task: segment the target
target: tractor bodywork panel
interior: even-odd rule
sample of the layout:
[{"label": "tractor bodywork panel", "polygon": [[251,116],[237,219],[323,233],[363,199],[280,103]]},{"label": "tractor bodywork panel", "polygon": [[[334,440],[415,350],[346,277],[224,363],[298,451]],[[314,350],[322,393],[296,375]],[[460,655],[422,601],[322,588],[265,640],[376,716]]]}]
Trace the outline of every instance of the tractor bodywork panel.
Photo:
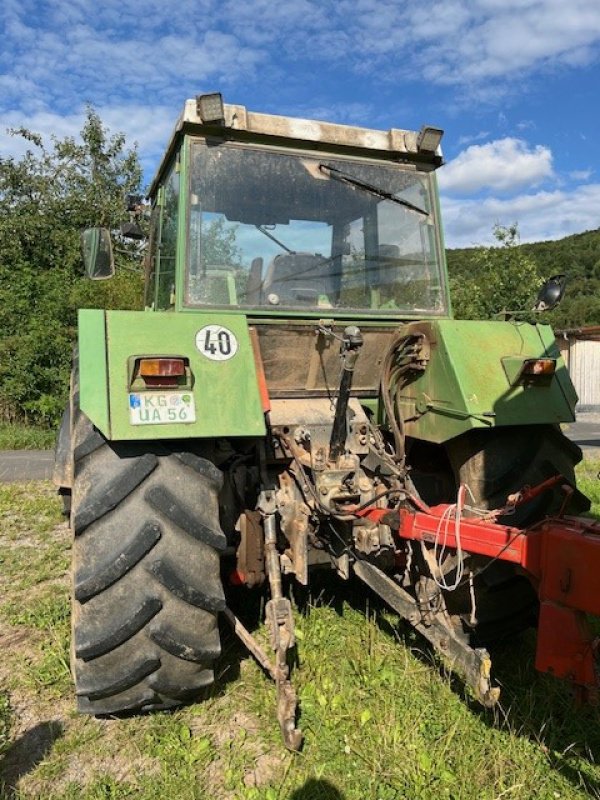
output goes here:
[{"label": "tractor bodywork panel", "polygon": [[[424,333],[430,345],[430,360],[425,370],[400,390],[399,403],[408,436],[436,443],[442,443],[472,428],[486,428],[512,425],[551,424],[573,421],[576,395],[564,364],[556,347],[552,330],[549,326],[518,322],[442,320],[405,325],[406,331]],[[518,379],[520,370],[526,359],[556,359],[555,375],[537,377],[527,381]]]},{"label": "tractor bodywork panel", "polygon": [[[106,437],[113,440],[154,440],[158,439],[257,436],[265,435],[265,425],[248,325],[244,315],[229,315],[224,326],[220,315],[208,312],[191,315],[121,311],[82,310],[79,317],[79,335],[81,386],[81,408]],[[143,381],[135,376],[136,363],[141,357],[182,358],[186,364],[186,374],[179,385],[173,387],[145,386]]]},{"label": "tractor bodywork panel", "polygon": [[104,310],[87,309],[79,311],[78,318],[79,376],[80,388],[80,406],[97,428],[110,438],[110,421],[108,395],[109,391],[108,386],[106,327],[106,314]]},{"label": "tractor bodywork panel", "polygon": [[[124,440],[264,436],[266,430],[247,316],[206,312],[187,314],[82,310],[79,322],[81,408],[109,439]],[[399,403],[408,436],[436,443],[444,442],[472,428],[572,422],[576,396],[549,327],[524,323],[438,320],[404,325],[406,333],[425,333],[431,352],[426,369],[399,391]],[[258,324],[259,341],[269,392],[274,397],[299,397],[322,396],[335,385],[339,366],[335,339],[326,344],[324,352],[312,325],[305,328],[306,350],[291,372],[284,369],[284,362],[290,359],[290,346],[272,352],[266,338],[270,327]],[[134,374],[137,361],[143,357],[183,358],[186,363],[186,378],[175,388],[146,387]],[[374,328],[371,335],[376,352],[364,354],[365,385],[358,381],[358,395],[372,409],[378,388],[370,371],[378,372],[392,329]],[[527,359],[556,358],[556,374],[526,381],[518,378],[521,366]],[[273,328],[273,335],[280,334],[284,346],[286,333],[299,335],[286,326]],[[177,417],[180,408],[192,409],[181,422]],[[160,405],[173,406],[173,411],[160,411]],[[311,369],[313,349],[315,368]]]}]

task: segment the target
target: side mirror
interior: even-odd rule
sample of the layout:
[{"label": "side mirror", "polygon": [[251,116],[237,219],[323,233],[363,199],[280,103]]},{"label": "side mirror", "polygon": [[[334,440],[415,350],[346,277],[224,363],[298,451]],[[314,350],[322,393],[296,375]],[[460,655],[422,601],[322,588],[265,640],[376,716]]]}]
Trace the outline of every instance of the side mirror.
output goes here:
[{"label": "side mirror", "polygon": [[110,234],[108,230],[104,228],[90,228],[83,231],[81,235],[81,245],[85,271],[86,275],[93,280],[98,280],[107,279],[113,277],[115,270]]},{"label": "side mirror", "polygon": [[547,311],[551,310],[557,306],[564,296],[566,285],[566,274],[558,274],[547,279],[540,290],[533,310],[539,312]]}]

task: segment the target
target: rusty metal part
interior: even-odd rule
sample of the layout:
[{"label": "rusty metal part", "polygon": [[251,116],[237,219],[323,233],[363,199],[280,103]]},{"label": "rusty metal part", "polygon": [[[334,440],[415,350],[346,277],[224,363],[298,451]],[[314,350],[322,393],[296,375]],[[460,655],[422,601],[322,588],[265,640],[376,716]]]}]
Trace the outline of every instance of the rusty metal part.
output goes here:
[{"label": "rusty metal part", "polygon": [[303,737],[301,730],[295,727],[295,721],[298,702],[296,693],[289,679],[277,681],[278,699],[278,719],[286,747],[293,751],[297,751],[302,747]]},{"label": "rusty metal part", "polygon": [[355,525],[353,531],[355,544],[354,548],[357,552],[369,555],[377,553],[382,547],[382,533],[381,529],[388,530],[386,526],[372,525],[359,527]]},{"label": "rusty metal part", "polygon": [[340,354],[343,362],[342,373],[338,390],[334,419],[332,425],[329,446],[329,460],[335,463],[345,451],[348,428],[348,403],[352,386],[355,367],[358,356],[364,342],[360,329],[356,326],[348,326],[344,330]]},{"label": "rusty metal part", "polygon": [[277,548],[277,531],[275,515],[274,513],[264,515],[263,524],[265,547],[265,556],[271,594],[272,599],[282,598],[281,574],[280,570],[279,555]]},{"label": "rusty metal part", "polygon": [[272,663],[257,641],[231,610],[226,607],[223,612],[225,618],[231,626],[236,635],[259,664],[272,679],[276,683],[278,695],[278,704],[277,713],[278,719],[286,747],[291,750],[298,751],[302,743],[302,734],[295,726],[295,720],[297,705],[297,697],[294,689],[286,674],[281,672],[279,665]]},{"label": "rusty metal part", "polygon": [[[315,486],[317,490],[319,499],[319,505],[330,513],[337,515],[347,513],[345,507],[349,505],[353,506],[375,500],[372,483],[367,479],[360,467],[360,461],[356,455],[348,453],[339,458],[335,468],[328,468],[314,473]],[[364,488],[359,484],[364,481]]]},{"label": "rusty metal part", "polygon": [[265,609],[266,619],[266,624],[270,632],[272,649],[278,653],[284,654],[295,645],[294,625],[290,601],[285,597],[280,596],[273,598],[267,602]]},{"label": "rusty metal part", "polygon": [[[266,606],[266,621],[270,631],[272,644],[276,659],[276,681],[278,701],[278,718],[284,741],[287,747],[292,750],[299,750],[303,737],[295,723],[297,706],[297,698],[289,680],[289,666],[287,662],[287,651],[295,645],[294,626],[291,605],[288,598],[283,597],[279,554],[277,548],[277,527],[274,513],[266,513],[263,522],[266,561],[271,595],[271,599]],[[268,507],[271,501],[270,497],[264,505]]]},{"label": "rusty metal part", "polygon": [[488,707],[495,705],[499,698],[500,690],[491,684],[491,660],[487,650],[480,648],[471,648],[466,641],[458,637],[456,631],[443,622],[443,616],[431,614],[425,622],[416,600],[392,579],[372,564],[359,559],[353,566],[355,574],[384,600],[390,607],[404,618],[432,644],[452,669],[463,675],[479,702]]},{"label": "rusty metal part", "polygon": [[[330,399],[324,398],[301,399],[292,398],[288,399],[272,399],[270,416],[271,434],[285,446],[287,458],[293,455],[305,466],[314,469],[324,468],[327,462],[328,447],[334,415]],[[345,448],[354,453],[365,455],[370,451],[367,440],[368,419],[357,398],[350,398],[348,402],[348,434]]]},{"label": "rusty metal part", "polygon": [[255,511],[246,510],[239,518],[237,528],[240,534],[240,542],[236,552],[237,564],[237,572],[240,580],[250,588],[262,585],[266,579],[264,541],[260,513]]},{"label": "rusty metal part", "polygon": [[293,521],[289,527],[289,538],[291,546],[290,553],[294,574],[298,582],[303,585],[308,585],[308,543],[309,521],[306,507],[302,506],[298,515],[294,517]]},{"label": "rusty metal part", "polygon": [[270,661],[267,655],[256,640],[239,619],[227,606],[223,611],[223,615],[230,625],[235,633],[259,664],[268,674],[276,682],[279,676],[277,666]]},{"label": "rusty metal part", "polygon": [[[308,585],[308,537],[310,529],[310,509],[304,501],[297,483],[297,476],[293,475],[287,470],[279,474],[280,488],[277,492],[277,506],[281,520],[281,530],[289,543],[289,547],[284,554],[287,558],[285,571],[294,573],[297,581],[303,585]],[[305,476],[300,476],[301,480]]]}]

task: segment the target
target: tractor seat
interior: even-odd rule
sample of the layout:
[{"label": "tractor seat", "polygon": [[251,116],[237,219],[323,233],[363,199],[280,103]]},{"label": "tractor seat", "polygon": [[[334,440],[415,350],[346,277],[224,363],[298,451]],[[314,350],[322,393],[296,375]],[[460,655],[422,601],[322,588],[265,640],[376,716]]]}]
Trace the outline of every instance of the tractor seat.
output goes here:
[{"label": "tractor seat", "polygon": [[301,305],[316,306],[323,303],[323,297],[328,304],[334,293],[333,280],[331,274],[331,263],[322,256],[309,253],[284,253],[276,256],[268,266],[263,286],[264,297],[269,301],[269,297],[278,298],[273,304],[290,305]]}]

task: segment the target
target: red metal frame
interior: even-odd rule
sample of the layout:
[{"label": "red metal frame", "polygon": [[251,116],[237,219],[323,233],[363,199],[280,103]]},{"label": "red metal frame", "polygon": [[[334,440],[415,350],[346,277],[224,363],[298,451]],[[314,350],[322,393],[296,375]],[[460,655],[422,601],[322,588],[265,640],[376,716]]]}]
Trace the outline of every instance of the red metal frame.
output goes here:
[{"label": "red metal frame", "polygon": [[[600,616],[600,523],[588,519],[567,517],[548,518],[526,529],[521,529],[485,519],[461,517],[459,521],[460,546],[464,552],[510,562],[523,568],[537,591],[540,605],[535,668],[571,681],[591,700],[596,699],[600,685],[598,670],[599,640],[592,634],[587,615]],[[429,508],[419,501],[417,509],[404,508],[397,510],[369,508],[357,513],[373,522],[387,524],[403,539],[440,544],[456,550],[458,544],[452,506],[440,505]],[[511,498],[513,506],[527,501],[558,482],[558,477]],[[498,511],[488,516],[498,516]]]}]

